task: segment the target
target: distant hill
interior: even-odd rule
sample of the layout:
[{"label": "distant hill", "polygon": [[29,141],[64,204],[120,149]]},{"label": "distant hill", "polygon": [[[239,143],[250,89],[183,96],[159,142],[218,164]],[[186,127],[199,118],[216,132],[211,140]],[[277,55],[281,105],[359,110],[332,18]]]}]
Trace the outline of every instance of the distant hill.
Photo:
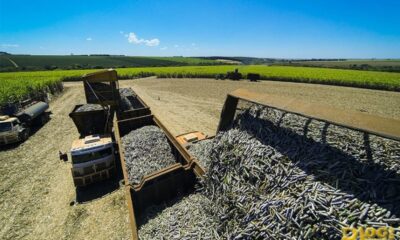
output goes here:
[{"label": "distant hill", "polygon": [[57,56],[53,55],[20,55],[0,54],[0,72],[13,71],[51,70],[60,69],[94,69],[113,68],[136,67],[151,67],[174,66],[203,65],[213,65],[228,64],[222,62],[210,59],[206,59],[187,57],[136,57],[116,55],[99,54],[87,55],[61,55]]},{"label": "distant hill", "polygon": [[394,72],[400,72],[400,59],[282,59],[270,58],[214,56],[204,57],[183,57],[179,56],[167,57],[141,57],[118,55],[101,54],[81,55],[15,55],[4,52],[0,52],[0,72],[19,71],[53,70],[60,69],[66,70],[75,69],[93,69],[116,68],[139,67],[161,67],[170,66],[223,65],[231,64],[238,65],[280,65],[291,66],[314,67],[377,71]]},{"label": "distant hill", "polygon": [[245,57],[233,57],[215,56],[211,56],[209,57],[198,57],[198,58],[210,60],[214,60],[222,62],[230,62],[228,61],[236,62],[240,62],[241,64],[248,65],[267,65],[278,62],[283,61],[279,59],[269,58],[265,58]]},{"label": "distant hill", "polygon": [[280,62],[274,63],[274,65],[296,66],[303,67],[313,67],[330,68],[341,69],[364,70],[371,71],[394,72],[400,72],[400,59],[305,59],[303,60],[287,60]]},{"label": "distant hill", "polygon": [[394,72],[400,72],[400,59],[325,59],[321,58],[303,59],[288,59],[266,58],[244,57],[234,57],[214,56],[209,57],[197,57],[200,58],[210,60],[215,60],[221,62],[234,64],[253,65],[274,65],[287,66],[310,67],[330,68],[341,69],[364,70],[371,71]]}]

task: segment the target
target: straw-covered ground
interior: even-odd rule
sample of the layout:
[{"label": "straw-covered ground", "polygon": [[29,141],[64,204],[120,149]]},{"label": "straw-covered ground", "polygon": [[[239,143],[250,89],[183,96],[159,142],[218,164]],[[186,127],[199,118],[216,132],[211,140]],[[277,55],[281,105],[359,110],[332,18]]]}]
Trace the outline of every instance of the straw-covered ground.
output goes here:
[{"label": "straw-covered ground", "polygon": [[[84,103],[83,89],[80,83],[68,83],[63,94],[51,102],[52,119],[29,139],[17,147],[0,150],[0,207],[0,239],[128,239],[130,235],[124,192],[119,190],[94,201],[80,205],[70,206],[75,194],[70,172],[70,164],[58,161],[58,150],[67,151],[71,143],[79,135],[68,115],[74,105]],[[323,103],[341,108],[373,113],[382,116],[400,119],[400,93],[383,91],[294,83],[285,83],[264,81],[255,83],[246,82],[220,81],[209,79],[165,79],[147,78],[119,82],[121,87],[132,87],[174,135],[189,131],[199,130],[209,134],[214,134],[217,126],[221,109],[227,93],[238,88],[245,88],[254,91],[278,95],[290,96],[307,101]]]},{"label": "straw-covered ground", "polygon": [[74,105],[84,103],[83,87],[78,86],[66,87],[63,94],[51,102],[50,109],[52,113],[50,121],[25,142],[14,148],[2,149],[0,153],[0,223],[0,239],[129,239],[130,233],[128,226],[128,214],[126,209],[123,190],[119,190],[94,201],[79,205],[70,206],[70,202],[76,197],[70,171],[71,165],[58,160],[58,150],[67,151],[75,138],[79,135],[72,121],[68,116]]}]

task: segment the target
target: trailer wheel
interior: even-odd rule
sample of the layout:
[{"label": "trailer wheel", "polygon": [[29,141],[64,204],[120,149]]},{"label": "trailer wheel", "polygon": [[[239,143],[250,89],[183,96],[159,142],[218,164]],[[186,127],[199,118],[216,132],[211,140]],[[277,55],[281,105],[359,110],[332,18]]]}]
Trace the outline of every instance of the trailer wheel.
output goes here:
[{"label": "trailer wheel", "polygon": [[45,125],[46,123],[49,119],[48,115],[47,114],[43,114],[40,118],[40,121],[41,125]]},{"label": "trailer wheel", "polygon": [[28,139],[29,137],[29,129],[25,129],[25,130],[21,132],[20,137],[21,141],[24,141]]}]

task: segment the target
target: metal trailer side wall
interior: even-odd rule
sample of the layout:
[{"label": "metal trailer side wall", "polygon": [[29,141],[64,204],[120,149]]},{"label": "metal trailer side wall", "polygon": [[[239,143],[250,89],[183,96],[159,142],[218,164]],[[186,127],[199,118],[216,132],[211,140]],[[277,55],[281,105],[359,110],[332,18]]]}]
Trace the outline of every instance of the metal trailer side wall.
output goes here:
[{"label": "metal trailer side wall", "polygon": [[120,111],[118,114],[118,120],[122,120],[127,119],[139,117],[152,114],[151,113],[151,111],[148,105],[134,92],[132,88],[131,89],[135,94],[135,96],[134,96],[138,101],[141,106],[142,104],[142,107],[141,108],[133,109],[134,110]]},{"label": "metal trailer side wall", "polygon": [[256,93],[243,89],[238,89],[228,94],[222,110],[218,127],[217,132],[227,130],[233,122],[239,99],[252,103],[258,104],[283,111],[289,113],[291,113],[332,124],[346,128],[371,134],[398,141],[400,141],[400,120],[381,117],[366,113],[356,111],[344,110],[335,108],[321,104],[310,103],[288,97]]},{"label": "metal trailer side wall", "polygon": [[[117,85],[116,82],[112,82],[108,84],[104,83],[95,83],[85,82],[84,80],[84,88],[86,100],[87,103],[116,106],[118,102],[119,97],[120,98]],[[100,89],[97,89],[97,87],[95,87],[101,85],[107,88]]]},{"label": "metal trailer side wall", "polygon": [[119,115],[119,119],[122,120],[139,117],[149,115],[151,114],[150,108],[146,107],[144,108],[137,109],[126,111],[120,112]]},{"label": "metal trailer side wall", "polygon": [[108,129],[106,126],[107,122],[107,113],[103,110],[97,110],[81,112],[76,112],[77,109],[83,105],[81,104],[75,106],[69,115],[72,119],[77,129],[81,136],[85,136],[93,134],[102,134],[107,133]]},{"label": "metal trailer side wall", "polygon": [[[97,71],[97,72],[86,74],[82,77],[84,87],[85,95],[87,103],[99,104],[104,105],[109,105],[113,106],[118,105],[119,96],[118,85],[117,72],[111,68],[107,70]],[[100,89],[96,89],[95,85],[96,86],[104,86]]]}]

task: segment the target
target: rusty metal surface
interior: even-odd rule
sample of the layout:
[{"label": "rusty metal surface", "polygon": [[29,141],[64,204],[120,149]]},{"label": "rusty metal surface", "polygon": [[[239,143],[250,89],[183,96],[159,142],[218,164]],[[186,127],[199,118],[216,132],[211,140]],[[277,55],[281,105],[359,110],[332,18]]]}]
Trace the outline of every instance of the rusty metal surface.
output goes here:
[{"label": "rusty metal surface", "polygon": [[[109,105],[114,106],[118,106],[119,100],[120,98],[118,88],[118,83],[117,74],[116,70],[108,69],[109,70],[104,70],[86,74],[82,76],[85,94],[87,103],[91,103],[100,104],[104,106]],[[101,89],[95,90],[92,86],[99,84],[107,85],[109,87],[106,89]],[[102,84],[106,82],[108,84]]]},{"label": "rusty metal surface", "polygon": [[239,98],[237,97],[232,96],[229,94],[228,94],[222,109],[220,117],[220,121],[217,129],[217,133],[220,131],[224,131],[228,129],[233,121],[235,114]]},{"label": "rusty metal surface", "polygon": [[130,88],[134,93],[135,95],[134,97],[137,99],[142,106],[142,108],[132,109],[134,110],[120,111],[118,113],[118,120],[122,120],[126,119],[139,117],[147,115],[150,115],[151,113],[150,107],[135,93],[132,88]]},{"label": "rusty metal surface", "polygon": [[[100,84],[101,83],[93,82],[89,82],[85,80],[83,82],[86,100],[87,103],[101,104],[101,105],[105,106],[107,105],[118,106],[119,101],[120,97],[118,89],[117,82],[109,82],[109,86],[108,89],[106,89],[98,90],[94,89],[92,85],[96,84]],[[105,82],[104,80],[100,80],[97,82]]]},{"label": "rusty metal surface", "polygon": [[133,239],[138,239],[138,223],[137,219],[147,207],[156,204],[160,204],[168,201],[182,194],[190,194],[194,189],[196,183],[204,174],[204,169],[194,160],[188,165],[184,166],[180,164],[174,164],[162,170],[146,176],[141,183],[140,186],[124,186],[130,191],[126,193],[128,204],[128,209],[131,221],[130,227],[131,227]]},{"label": "rusty metal surface", "polygon": [[86,74],[82,76],[83,79],[90,82],[103,82],[107,81],[110,82],[114,82],[118,81],[117,77],[117,73],[116,70],[112,69],[109,69],[105,70],[97,71],[95,72]]},{"label": "rusty metal surface", "polygon": [[148,105],[134,92],[132,88],[130,89],[136,94],[135,96],[136,98],[143,107],[141,108],[125,111],[119,112],[118,119],[118,120],[122,120],[132,118],[139,117],[152,114],[151,113],[151,111]]},{"label": "rusty metal surface", "polygon": [[232,100],[228,101],[228,98],[237,99],[242,99],[246,101],[263,105],[317,120],[352,129],[395,140],[400,140],[400,120],[385,118],[374,115],[353,111],[343,110],[334,108],[320,104],[314,104],[291,98],[251,92],[245,89],[238,89],[228,94],[221,117],[218,129],[223,129],[233,121],[233,116],[231,112],[236,110],[237,101]]},{"label": "rusty metal surface", "polygon": [[152,114],[149,107],[145,107],[143,108],[137,109],[120,112],[118,114],[118,118],[119,120],[123,120],[131,118],[139,117]]},{"label": "rusty metal surface", "polygon": [[118,121],[116,117],[114,117],[114,124],[113,122],[114,128],[114,134],[118,147],[119,154],[120,158],[121,166],[123,174],[124,180],[125,185],[127,185],[129,183],[128,172],[127,172],[125,159],[124,150],[121,142],[121,138],[118,125]]},{"label": "rusty metal surface", "polygon": [[[188,145],[193,142],[197,142],[206,139],[208,136],[202,132],[198,131],[192,131],[194,132],[190,132],[182,134],[181,134],[175,137],[178,143],[184,147],[187,148]],[[196,140],[191,142],[188,142],[187,139],[188,136],[190,136],[192,135],[196,137]]]},{"label": "rusty metal surface", "polygon": [[[145,107],[150,107],[142,100],[144,99],[141,99],[139,95],[136,94],[136,93],[135,91],[136,96],[139,102]],[[133,92],[134,92],[132,88],[131,88]]]},{"label": "rusty metal surface", "polygon": [[111,130],[111,126],[107,126],[107,113],[103,110],[96,110],[80,112],[75,111],[83,105],[81,104],[75,106],[69,115],[69,116],[73,121],[80,135],[84,136],[92,134],[100,134],[109,133],[108,129]]},{"label": "rusty metal surface", "polygon": [[138,192],[147,185],[150,185],[159,178],[172,173],[172,172],[183,169],[183,170],[188,171],[193,171],[196,175],[198,177],[203,177],[203,176],[205,172],[204,168],[196,161],[198,160],[193,160],[190,164],[186,165],[181,165],[183,164],[176,163],[158,171],[154,172],[151,174],[144,176],[142,181],[138,185],[132,186],[130,187],[133,189]]},{"label": "rusty metal surface", "polygon": [[138,230],[135,216],[135,212],[132,198],[131,191],[131,187],[129,186],[125,186],[125,194],[128,207],[129,216],[130,222],[130,226],[132,234],[132,239],[134,240],[138,240]]}]

